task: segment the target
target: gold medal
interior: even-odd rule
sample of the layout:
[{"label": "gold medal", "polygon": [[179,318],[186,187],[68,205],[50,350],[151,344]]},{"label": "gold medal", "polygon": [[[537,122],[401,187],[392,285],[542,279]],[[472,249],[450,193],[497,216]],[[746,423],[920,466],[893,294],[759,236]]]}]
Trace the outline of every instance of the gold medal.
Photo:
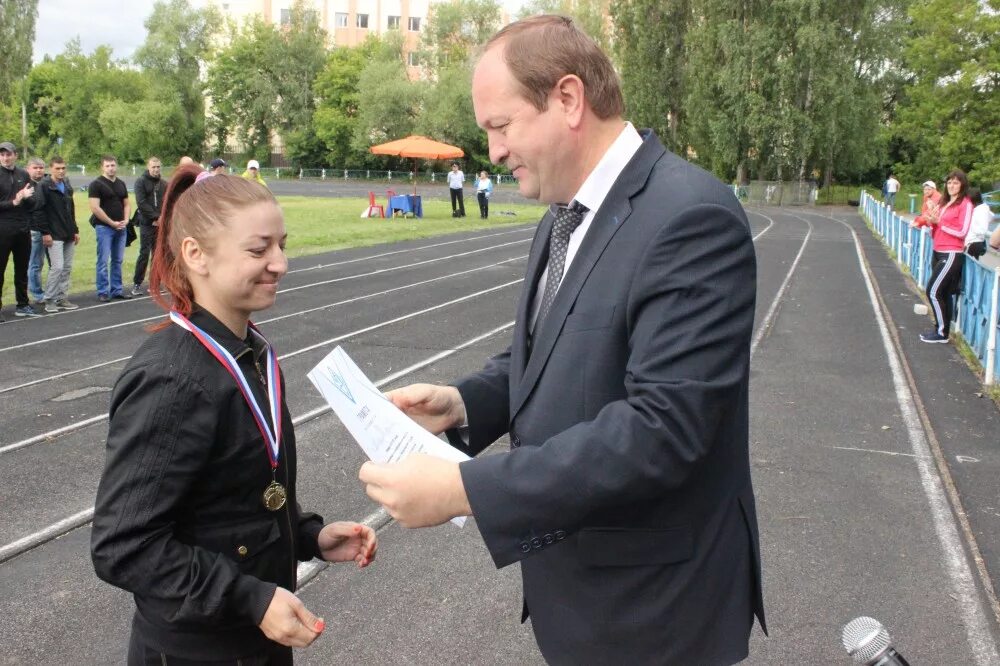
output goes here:
[{"label": "gold medal", "polygon": [[265,490],[262,497],[264,506],[270,511],[278,511],[285,505],[287,498],[287,493],[285,488],[280,484],[275,481],[273,481]]}]

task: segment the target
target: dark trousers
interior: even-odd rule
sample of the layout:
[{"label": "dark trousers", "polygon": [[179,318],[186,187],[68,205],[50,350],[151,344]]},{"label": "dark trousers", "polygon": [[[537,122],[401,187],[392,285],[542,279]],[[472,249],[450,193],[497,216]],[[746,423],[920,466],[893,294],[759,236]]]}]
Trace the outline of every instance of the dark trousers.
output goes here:
[{"label": "dark trousers", "polygon": [[964,264],[964,255],[961,251],[951,252],[935,252],[933,254],[931,275],[927,285],[926,293],[931,304],[936,324],[936,329],[939,334],[945,337],[949,337],[950,325],[953,315],[952,298],[959,293],[961,286],[962,273]]},{"label": "dark trousers", "polygon": [[453,215],[457,212],[459,216],[465,217],[464,199],[463,189],[459,188],[458,189],[450,188],[451,204],[453,211]]},{"label": "dark trousers", "polygon": [[481,218],[485,219],[488,218],[488,204],[489,200],[485,192],[480,192],[476,194],[478,201],[480,210]]},{"label": "dark trousers", "polygon": [[145,278],[150,256],[154,250],[157,241],[158,231],[158,227],[150,225],[139,225],[140,241],[140,247],[134,274],[133,284],[137,286],[142,284]]},{"label": "dark trousers", "polygon": [[139,634],[133,630],[130,641],[126,666],[293,666],[293,649],[275,644],[264,653],[235,659],[223,660],[195,660],[173,656],[161,652],[147,645]]},{"label": "dark trousers", "polygon": [[23,307],[29,305],[27,289],[28,281],[28,267],[31,250],[31,238],[28,229],[22,232],[6,233],[0,231],[0,291],[2,289],[9,258],[13,254],[13,266],[14,288],[17,307]]}]

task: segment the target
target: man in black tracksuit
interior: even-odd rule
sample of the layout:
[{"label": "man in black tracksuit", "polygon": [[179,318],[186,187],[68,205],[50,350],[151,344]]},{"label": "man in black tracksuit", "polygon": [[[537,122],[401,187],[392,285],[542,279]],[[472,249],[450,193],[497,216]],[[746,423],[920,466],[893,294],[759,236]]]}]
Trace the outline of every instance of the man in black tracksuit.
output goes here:
[{"label": "man in black tracksuit", "polygon": [[[13,254],[15,295],[17,304],[15,315],[21,317],[32,317],[41,316],[30,305],[27,290],[27,273],[31,247],[29,219],[34,203],[34,187],[26,171],[16,166],[17,150],[11,142],[2,142],[0,146],[0,289],[1,291],[9,258]],[[4,320],[0,314],[0,323]]]},{"label": "man in black tracksuit", "polygon": [[161,160],[156,157],[150,157],[147,162],[147,170],[135,182],[134,191],[137,204],[140,239],[140,250],[137,258],[133,281],[132,296],[142,295],[142,285],[145,278],[150,255],[155,247],[158,231],[158,221],[161,213],[163,199],[166,189],[166,184],[161,177]]}]

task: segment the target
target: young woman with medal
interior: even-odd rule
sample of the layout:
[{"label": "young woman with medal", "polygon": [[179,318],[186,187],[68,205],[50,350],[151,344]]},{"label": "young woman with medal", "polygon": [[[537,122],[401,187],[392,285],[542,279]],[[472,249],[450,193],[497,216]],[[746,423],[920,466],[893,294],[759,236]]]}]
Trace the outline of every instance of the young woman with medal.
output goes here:
[{"label": "young woman with medal", "polygon": [[279,281],[286,272],[284,216],[270,192],[252,181],[224,175],[196,182],[198,167],[181,167],[171,181],[160,218],[161,239],[153,259],[150,294],[170,314],[132,357],[112,393],[105,469],[98,489],[92,533],[92,558],[100,578],[133,593],[136,604],[127,664],[291,665],[293,647],[307,647],[325,627],[294,594],[297,562],[317,558],[366,566],[375,558],[377,543],[372,528],[353,522],[324,523],[318,515],[301,511],[296,500],[295,438],[276,353],[248,318],[274,304]]}]

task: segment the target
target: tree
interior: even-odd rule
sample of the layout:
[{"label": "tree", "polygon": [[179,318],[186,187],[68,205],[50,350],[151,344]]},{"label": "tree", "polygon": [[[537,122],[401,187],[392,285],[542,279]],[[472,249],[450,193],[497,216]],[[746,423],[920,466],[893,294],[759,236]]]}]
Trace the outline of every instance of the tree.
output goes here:
[{"label": "tree", "polygon": [[315,106],[312,90],[313,82],[325,63],[325,32],[320,28],[316,12],[308,8],[303,0],[297,0],[291,10],[289,23],[280,27],[268,24],[258,17],[251,18],[242,28],[232,28],[228,45],[221,50],[209,69],[206,88],[212,99],[209,127],[217,143],[217,150],[224,151],[229,135],[235,134],[253,154],[266,159],[270,152],[270,141],[272,133],[288,136],[297,131],[307,131]]},{"label": "tree", "polygon": [[417,118],[422,114],[425,86],[419,82],[409,81],[402,57],[402,38],[397,34],[390,34],[383,41],[359,75],[357,121],[351,141],[351,150],[364,164],[385,163],[386,158],[377,158],[381,162],[374,162],[368,150],[371,146],[406,136],[413,133]]},{"label": "tree", "polygon": [[38,0],[4,0],[0,5],[0,44],[2,44],[4,59],[3,65],[0,69],[0,102],[7,100],[14,91],[14,84],[24,78],[29,72],[31,65],[32,48],[34,43]]},{"label": "tree", "polygon": [[381,40],[376,36],[369,36],[363,44],[357,47],[337,47],[330,52],[325,65],[313,85],[313,91],[317,101],[311,126],[315,138],[322,147],[322,154],[317,159],[317,165],[345,165],[360,164],[361,160],[355,158],[356,153],[351,144],[358,122],[360,77],[365,65],[381,49]]},{"label": "tree", "polygon": [[462,147],[466,154],[467,162],[466,171],[472,172],[486,167],[490,164],[486,135],[476,124],[471,95],[471,68],[469,63],[450,67],[440,71],[434,88],[428,92],[423,110],[416,124],[416,132],[450,144]]},{"label": "tree", "polygon": [[174,150],[182,154],[200,155],[205,139],[205,119],[204,86],[201,80],[201,72],[210,60],[213,42],[221,26],[221,15],[210,5],[203,9],[194,9],[187,0],[161,0],[155,3],[152,13],[145,23],[147,38],[135,55],[135,61],[150,75],[155,86],[154,95],[166,105],[179,104],[184,121],[174,139]]},{"label": "tree", "polygon": [[986,128],[1000,126],[1000,41],[995,37],[1000,31],[1000,2],[993,0],[988,8],[976,0],[929,0],[911,5],[909,15],[912,22],[904,50],[902,64],[907,80],[891,134],[901,147],[897,169],[905,179],[918,182],[927,178],[940,179],[951,169],[960,168],[968,172],[972,181],[988,184],[1000,179],[1000,136]]},{"label": "tree", "polygon": [[627,115],[639,126],[653,128],[669,149],[682,154],[687,144],[681,129],[684,104],[685,38],[691,19],[690,0],[623,0],[613,5],[611,10],[615,28],[615,51],[621,72],[623,93],[627,102]]},{"label": "tree", "polygon": [[446,67],[463,65],[478,46],[485,43],[497,30],[500,24],[500,6],[496,0],[454,0],[450,2],[435,3],[430,6],[426,29],[421,37],[422,47],[421,60],[433,73]]},{"label": "tree", "polygon": [[[28,107],[29,134],[34,153],[44,155],[58,152],[68,160],[93,164],[101,154],[111,150],[111,144],[100,128],[99,120],[101,112],[116,101],[133,103],[151,99],[151,83],[147,75],[114,60],[111,49],[106,46],[98,46],[91,55],[84,55],[76,38],[69,43],[63,53],[52,59],[48,58],[32,69],[25,84]],[[137,122],[133,117],[125,116],[119,118],[122,124]],[[164,128],[163,132],[168,135],[176,130]],[[60,136],[64,142],[58,146]]]},{"label": "tree", "polygon": [[[544,14],[556,14],[571,17],[606,53],[611,51],[610,27],[604,13],[605,3],[600,0],[532,0],[523,6],[518,14],[518,18],[524,18],[535,15]],[[614,3],[611,7],[612,16],[620,8]],[[647,20],[643,15],[642,20]]]}]

